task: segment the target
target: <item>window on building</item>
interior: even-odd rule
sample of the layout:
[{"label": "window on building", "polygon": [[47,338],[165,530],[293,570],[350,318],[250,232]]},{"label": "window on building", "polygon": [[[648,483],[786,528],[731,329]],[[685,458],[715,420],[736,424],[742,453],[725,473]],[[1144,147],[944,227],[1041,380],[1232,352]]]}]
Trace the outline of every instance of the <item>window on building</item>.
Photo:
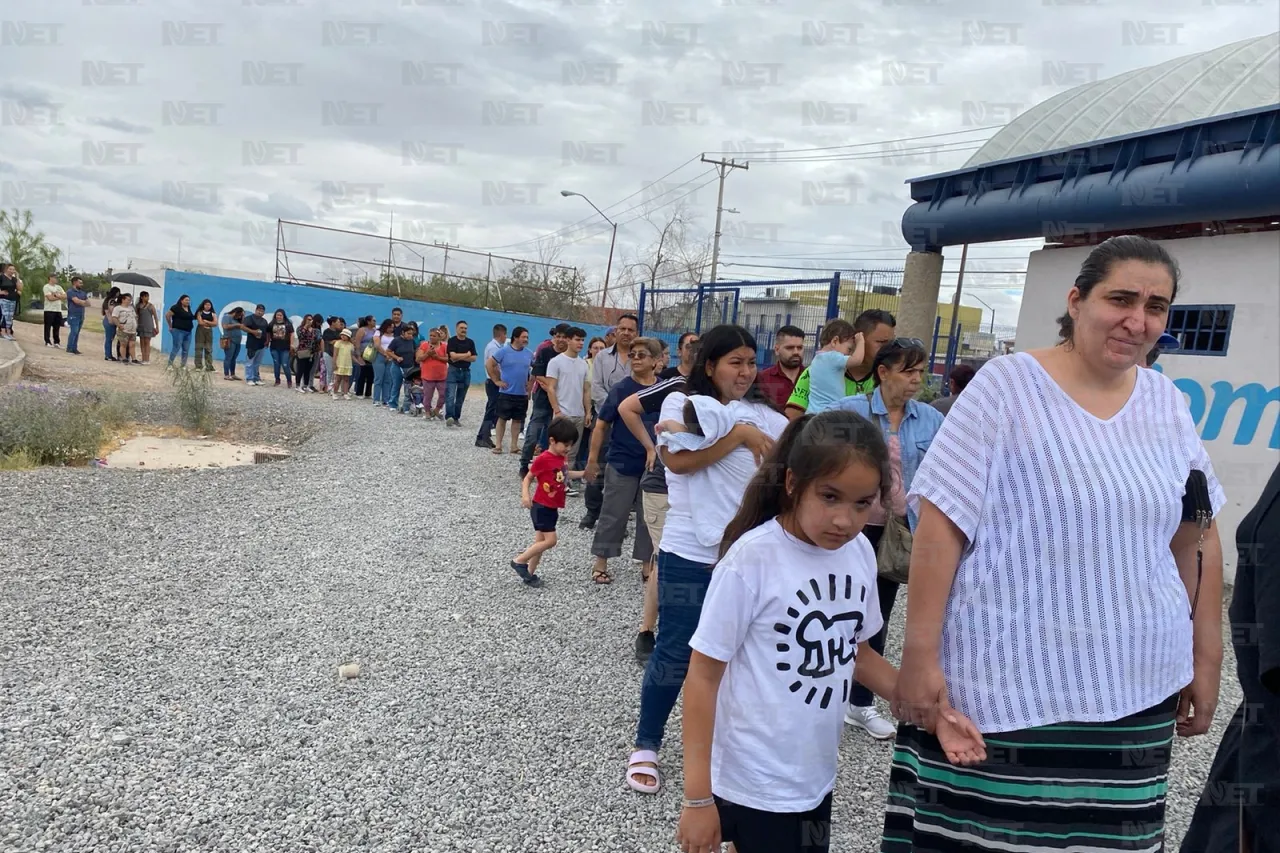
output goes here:
[{"label": "window on building", "polygon": [[1225,356],[1227,352],[1235,305],[1176,305],[1171,308],[1167,328],[1168,333],[1179,340],[1178,347],[1164,350],[1168,353]]}]

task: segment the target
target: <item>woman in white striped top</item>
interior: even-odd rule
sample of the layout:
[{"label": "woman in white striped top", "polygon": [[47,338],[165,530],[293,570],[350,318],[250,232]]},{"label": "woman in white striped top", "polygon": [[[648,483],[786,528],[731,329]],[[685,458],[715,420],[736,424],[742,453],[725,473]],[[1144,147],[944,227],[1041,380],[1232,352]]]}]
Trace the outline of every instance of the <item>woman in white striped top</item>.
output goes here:
[{"label": "woman in white striped top", "polygon": [[[1202,571],[1197,570],[1198,528],[1183,521],[1182,499],[1191,469],[1205,472],[1214,515],[1226,502],[1182,395],[1167,377],[1137,365],[1162,335],[1177,288],[1178,266],[1164,248],[1145,238],[1124,235],[1094,247],[1069,293],[1058,346],[993,359],[959,397],[917,473],[907,498],[919,513],[910,575],[906,638],[893,709],[901,724],[894,757],[881,851],[1154,851],[1163,849],[1165,791],[1172,736],[1204,734],[1217,703],[1221,659],[1221,546],[1213,526],[1204,535]],[[986,735],[991,757],[976,768],[949,768],[930,731],[937,708],[949,701]]]}]

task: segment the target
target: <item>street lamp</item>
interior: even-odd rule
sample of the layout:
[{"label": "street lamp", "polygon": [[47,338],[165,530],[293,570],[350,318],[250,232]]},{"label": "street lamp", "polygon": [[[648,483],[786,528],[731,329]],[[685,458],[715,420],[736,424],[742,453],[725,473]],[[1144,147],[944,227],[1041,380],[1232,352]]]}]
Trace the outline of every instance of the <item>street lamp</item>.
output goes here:
[{"label": "street lamp", "polygon": [[562,197],[570,197],[574,196],[581,197],[599,213],[612,227],[612,237],[601,300],[601,308],[605,307],[610,278],[612,260],[616,243],[617,225],[584,195],[578,192],[565,190],[561,190]]},{"label": "street lamp", "polygon": [[990,335],[994,336],[994,331],[995,309],[979,297],[975,296],[971,293],[966,293],[965,295],[979,302],[991,311]]}]

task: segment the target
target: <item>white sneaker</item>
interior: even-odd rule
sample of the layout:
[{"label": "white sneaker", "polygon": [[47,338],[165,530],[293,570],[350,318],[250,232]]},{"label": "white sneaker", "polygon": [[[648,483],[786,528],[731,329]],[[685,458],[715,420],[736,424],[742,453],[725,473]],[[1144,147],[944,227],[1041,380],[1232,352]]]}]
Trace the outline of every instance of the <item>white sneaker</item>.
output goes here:
[{"label": "white sneaker", "polygon": [[879,740],[886,740],[894,737],[896,733],[896,727],[888,720],[881,716],[875,706],[860,707],[851,705],[846,708],[845,720],[847,724],[862,728],[872,737]]}]

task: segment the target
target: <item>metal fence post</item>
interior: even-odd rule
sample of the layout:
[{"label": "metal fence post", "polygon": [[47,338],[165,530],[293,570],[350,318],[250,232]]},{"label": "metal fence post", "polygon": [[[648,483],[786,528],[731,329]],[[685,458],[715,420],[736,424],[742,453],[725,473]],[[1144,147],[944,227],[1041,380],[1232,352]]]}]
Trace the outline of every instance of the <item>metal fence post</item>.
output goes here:
[{"label": "metal fence post", "polygon": [[703,312],[704,284],[699,283],[697,287],[696,303],[695,326],[694,331],[700,335],[702,334],[702,318]]},{"label": "metal fence post", "polygon": [[[935,318],[935,325],[932,342],[930,348],[930,361],[929,372],[933,374],[936,366],[936,354],[937,345],[940,333],[941,317],[939,316]],[[944,360],[944,370],[945,368],[945,358]]]},{"label": "metal fence post", "polygon": [[638,320],[638,332],[643,335],[644,328],[646,297],[646,285],[642,280],[640,286],[638,312],[637,310]]},{"label": "metal fence post", "polygon": [[827,322],[839,316],[840,273],[836,271],[833,275],[829,291],[826,315]]}]

